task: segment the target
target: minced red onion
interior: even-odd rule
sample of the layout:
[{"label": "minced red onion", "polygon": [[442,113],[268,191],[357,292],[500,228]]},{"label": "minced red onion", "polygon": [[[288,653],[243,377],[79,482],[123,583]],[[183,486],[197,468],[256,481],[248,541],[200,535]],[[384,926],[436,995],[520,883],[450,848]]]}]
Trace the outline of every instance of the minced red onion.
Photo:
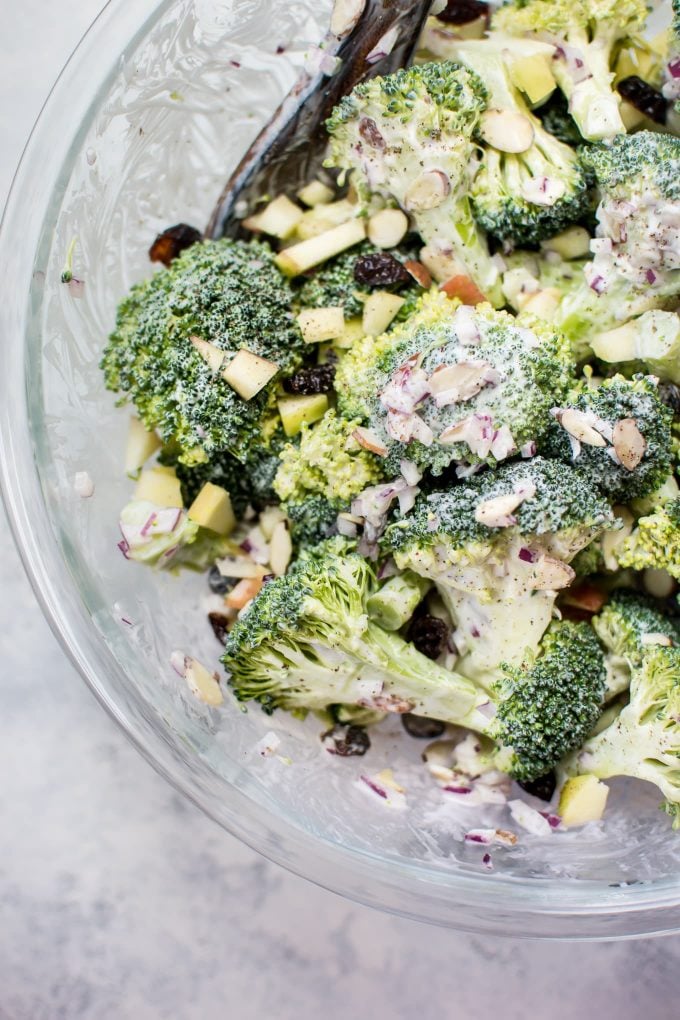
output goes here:
[{"label": "minced red onion", "polygon": [[383,799],[388,799],[388,795],[384,788],[381,787],[366,775],[361,775],[360,780],[371,790]]},{"label": "minced red onion", "polygon": [[494,843],[496,829],[474,829],[464,833],[464,841],[469,842],[485,845],[489,845]]},{"label": "minced red onion", "polygon": [[529,459],[535,456],[537,452],[537,443],[533,440],[531,440],[522,445],[520,449],[520,454],[523,459]]},{"label": "minced red onion", "polygon": [[472,787],[468,786],[456,786],[448,785],[441,788],[445,792],[452,793],[456,795],[467,795],[473,793]]},{"label": "minced red onion", "polygon": [[534,563],[538,558],[538,554],[534,551],[526,547],[522,547],[519,551],[518,556],[521,561],[530,563]]},{"label": "minced red onion", "polygon": [[179,650],[175,650],[171,654],[170,661],[171,666],[180,677],[184,677],[186,673],[188,658],[185,653]]},{"label": "minced red onion", "polygon": [[461,305],[456,311],[452,321],[453,327],[460,342],[465,345],[474,345],[480,340],[480,334],[476,321],[474,307],[466,305]]},{"label": "minced red onion", "polygon": [[493,865],[492,858],[490,853],[486,852],[482,858],[482,863],[487,870],[493,870]]},{"label": "minced red onion", "polygon": [[129,544],[124,537],[120,542],[117,543],[117,546],[126,559],[129,559],[129,552],[130,548]]}]

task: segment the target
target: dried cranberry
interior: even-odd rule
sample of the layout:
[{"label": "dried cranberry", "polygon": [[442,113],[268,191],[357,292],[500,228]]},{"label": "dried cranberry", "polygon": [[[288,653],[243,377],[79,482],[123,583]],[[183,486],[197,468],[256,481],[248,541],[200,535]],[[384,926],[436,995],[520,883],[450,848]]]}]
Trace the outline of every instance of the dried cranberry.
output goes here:
[{"label": "dried cranberry", "polygon": [[202,240],[202,234],[195,228],[189,225],[181,223],[167,229],[157,236],[149,250],[149,257],[152,262],[161,262],[167,266],[184,250]]},{"label": "dried cranberry", "polygon": [[617,86],[620,96],[651,120],[662,125],[666,123],[667,113],[667,102],[661,93],[638,76],[632,75],[620,81]]},{"label": "dried cranberry", "polygon": [[380,150],[384,149],[386,145],[385,140],[379,130],[374,120],[368,117],[364,117],[360,120],[358,129],[360,135],[365,142],[372,147]]},{"label": "dried cranberry", "polygon": [[354,264],[354,278],[357,283],[372,287],[382,287],[396,285],[401,286],[413,283],[411,275],[402,263],[389,253],[385,252],[376,252],[358,257]]},{"label": "dried cranberry", "polygon": [[343,726],[339,724],[322,735],[322,740],[330,739],[334,743],[334,748],[328,748],[329,752],[342,757],[355,756],[362,756],[370,749],[370,739],[367,732],[363,727],[356,725]]},{"label": "dried cranberry", "polygon": [[333,387],[335,372],[335,366],[331,363],[302,369],[289,378],[283,380],[283,388],[287,393],[304,395],[308,395],[328,393]]},{"label": "dried cranberry", "polygon": [[444,10],[437,14],[437,18],[445,23],[457,25],[464,25],[483,17],[488,20],[489,10],[489,4],[480,0],[449,0]]},{"label": "dried cranberry", "polygon": [[222,645],[226,644],[230,621],[228,617],[218,612],[209,612],[208,617],[209,621],[216,638]]},{"label": "dried cranberry", "polygon": [[208,583],[212,592],[218,595],[224,595],[237,583],[235,579],[227,577],[221,574],[219,569],[215,564],[211,569],[208,575]]},{"label": "dried cranberry", "polygon": [[680,386],[669,382],[659,383],[658,390],[659,397],[664,404],[671,408],[676,416],[680,416]]},{"label": "dried cranberry", "polygon": [[554,793],[556,786],[556,778],[555,773],[551,771],[542,776],[530,781],[520,781],[518,784],[524,791],[546,802],[550,801]]},{"label": "dried cranberry", "polygon": [[433,660],[439,656],[446,646],[449,629],[444,621],[426,613],[413,618],[408,630],[408,639],[413,643],[417,650],[427,657]]},{"label": "dried cranberry", "polygon": [[407,733],[414,738],[425,739],[433,739],[442,735],[445,729],[445,723],[437,720],[416,716],[410,713],[406,713],[401,716],[402,724]]}]

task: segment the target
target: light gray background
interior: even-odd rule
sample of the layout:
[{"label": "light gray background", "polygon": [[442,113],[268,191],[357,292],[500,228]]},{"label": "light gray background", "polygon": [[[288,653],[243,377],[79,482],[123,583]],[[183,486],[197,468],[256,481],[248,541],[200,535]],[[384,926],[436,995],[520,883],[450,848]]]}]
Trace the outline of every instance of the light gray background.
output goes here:
[{"label": "light gray background", "polygon": [[[218,1020],[344,1020],[367,1016],[380,1020],[499,1016],[504,1020],[598,1018],[661,1020],[678,1014],[680,938],[598,946],[525,943],[459,935],[384,916],[346,902],[272,866],[215,827],[155,775],[98,707],[50,634],[25,580],[4,519],[0,523],[0,1020]],[[26,135],[57,72],[100,5],[100,0],[0,0],[0,198],[3,202]]]}]

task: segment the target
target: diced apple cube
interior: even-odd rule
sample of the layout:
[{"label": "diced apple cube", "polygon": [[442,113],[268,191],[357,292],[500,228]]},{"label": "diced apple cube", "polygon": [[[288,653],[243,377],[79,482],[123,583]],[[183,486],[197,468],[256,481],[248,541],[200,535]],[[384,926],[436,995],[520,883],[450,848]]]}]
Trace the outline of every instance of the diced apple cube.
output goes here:
[{"label": "diced apple cube", "polygon": [[219,675],[215,672],[211,673],[202,663],[190,656],[186,655],[184,677],[192,693],[200,700],[206,704],[215,707],[223,704],[223,697],[219,681]]},{"label": "diced apple cube", "polygon": [[596,334],[592,339],[592,348],[595,355],[602,360],[610,363],[630,361],[636,357],[637,347],[637,327],[634,319],[619,327]]},{"label": "diced apple cube", "polygon": [[362,324],[364,335],[371,336],[378,336],[385,332],[397,314],[404,303],[404,299],[388,292],[380,291],[374,291],[366,300],[364,304]]},{"label": "diced apple cube", "polygon": [[556,87],[556,82],[551,70],[547,56],[540,54],[533,56],[523,56],[511,62],[509,66],[509,73],[513,84],[525,94],[532,106],[538,106],[547,100]]},{"label": "diced apple cube", "polygon": [[129,423],[125,456],[125,471],[129,474],[135,474],[161,445],[161,441],[155,432],[147,430],[141,421],[135,417],[131,417]]},{"label": "diced apple cube", "polygon": [[640,111],[634,106],[626,100],[622,100],[619,106],[620,115],[626,131],[630,132],[640,127],[646,120],[645,114]]},{"label": "diced apple cube", "polygon": [[233,511],[229,493],[223,488],[208,481],[202,488],[189,508],[188,517],[200,526],[225,536],[231,533],[236,526],[236,518]]},{"label": "diced apple cube", "polygon": [[586,257],[589,253],[591,236],[585,228],[580,226],[572,226],[553,237],[541,242],[541,248],[545,251],[552,251],[558,254],[565,260],[571,260]]},{"label": "diced apple cube", "polygon": [[302,240],[314,238],[342,224],[355,217],[357,213],[356,204],[351,202],[347,199],[343,199],[336,202],[313,207],[304,213],[296,229],[296,236]]},{"label": "diced apple cube", "polygon": [[280,195],[270,203],[254,217],[256,224],[256,229],[271,236],[284,240],[293,234],[304,213],[302,209],[284,195]]},{"label": "diced apple cube", "polygon": [[191,336],[190,340],[195,349],[206,362],[214,374],[217,374],[225,358],[225,352],[210,342],[196,336]]},{"label": "diced apple cube", "polygon": [[180,482],[172,468],[158,466],[142,471],[135,489],[134,496],[135,500],[144,500],[161,507],[181,508],[183,504]]},{"label": "diced apple cube", "polygon": [[526,301],[522,305],[522,311],[527,312],[547,321],[551,321],[562,299],[562,295],[558,288],[544,288],[530,295]]},{"label": "diced apple cube", "polygon": [[343,336],[345,325],[343,307],[337,307],[303,309],[297,317],[297,321],[305,341],[309,343],[316,343],[334,339]]},{"label": "diced apple cube", "polygon": [[321,419],[328,409],[328,397],[324,394],[317,395],[281,397],[278,401],[278,408],[285,434],[289,437],[293,437],[299,433],[303,424],[316,422]]},{"label": "diced apple cube", "polygon": [[265,387],[277,373],[278,365],[266,359],[260,357],[245,349],[241,348],[221,374],[225,381],[245,400],[251,399]]},{"label": "diced apple cube", "polygon": [[345,327],[341,336],[336,339],[334,346],[341,349],[347,349],[352,347],[354,343],[361,339],[366,335],[364,329],[362,317],[357,316],[345,321]]},{"label": "diced apple cube", "polygon": [[562,790],[559,803],[558,813],[564,826],[569,827],[581,826],[588,822],[600,820],[604,812],[609,791],[608,787],[591,774],[587,774],[568,779]]},{"label": "diced apple cube", "polygon": [[299,191],[297,197],[303,204],[311,208],[321,205],[325,205],[331,203],[334,196],[334,191],[321,181],[315,180],[308,184]]},{"label": "diced apple cube", "polygon": [[299,275],[355,245],[364,239],[366,235],[365,221],[359,218],[355,218],[316,237],[303,241],[284,250],[275,257],[275,261],[279,268],[286,276],[293,277]]},{"label": "diced apple cube", "polygon": [[277,523],[272,534],[270,548],[270,565],[273,573],[277,576],[281,576],[285,574],[291,559],[293,547],[287,520],[284,520]]}]

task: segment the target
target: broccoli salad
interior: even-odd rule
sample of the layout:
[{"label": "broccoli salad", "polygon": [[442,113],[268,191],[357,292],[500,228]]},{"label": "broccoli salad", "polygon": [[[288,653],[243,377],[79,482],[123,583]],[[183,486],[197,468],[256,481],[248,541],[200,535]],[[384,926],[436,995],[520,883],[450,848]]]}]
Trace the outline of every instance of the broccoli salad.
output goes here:
[{"label": "broccoli salad", "polygon": [[[196,697],[217,711],[227,698],[312,719],[325,748],[341,756],[370,754],[371,730],[392,713],[401,716],[405,739],[425,739],[423,759],[433,784],[468,795],[478,783],[506,791],[513,819],[530,831],[581,826],[605,817],[609,779],[626,775],[653,784],[675,827],[680,827],[680,122],[680,0],[671,27],[651,38],[644,0],[510,0],[495,10],[481,0],[439,0],[426,24],[413,65],[364,82],[342,98],[327,120],[326,172],[294,193],[264,196],[240,223],[239,239],[212,240],[182,223],[160,234],[149,251],[159,269],[124,298],[100,362],[107,388],[132,407],[125,466],[135,490],[120,512],[120,551],[127,559],[166,571],[203,570],[212,599],[208,622],[218,642],[213,663],[175,652],[172,664]],[[364,782],[386,802],[404,794],[390,773]]]}]

